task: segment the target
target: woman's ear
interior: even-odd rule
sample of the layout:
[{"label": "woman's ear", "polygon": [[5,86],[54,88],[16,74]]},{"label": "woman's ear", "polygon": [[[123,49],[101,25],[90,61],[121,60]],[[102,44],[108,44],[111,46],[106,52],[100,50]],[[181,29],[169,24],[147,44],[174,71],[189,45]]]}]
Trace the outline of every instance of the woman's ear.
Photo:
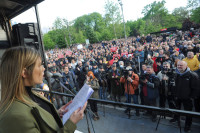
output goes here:
[{"label": "woman's ear", "polygon": [[27,69],[25,68],[23,69],[21,74],[23,78],[27,78],[28,74],[27,76]]}]

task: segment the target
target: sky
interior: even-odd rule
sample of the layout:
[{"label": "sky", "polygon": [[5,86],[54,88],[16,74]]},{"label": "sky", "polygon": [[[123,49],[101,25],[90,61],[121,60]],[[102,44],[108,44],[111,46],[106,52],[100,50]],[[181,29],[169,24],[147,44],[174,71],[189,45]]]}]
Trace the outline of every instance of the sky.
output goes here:
[{"label": "sky", "polygon": [[[53,23],[57,17],[64,18],[68,20],[69,21],[71,21],[82,15],[89,14],[95,12],[97,12],[103,15],[105,14],[105,10],[104,7],[107,0],[46,0],[41,3],[38,6],[39,13],[41,26],[43,32],[46,32],[52,27]],[[160,0],[121,0],[123,4],[124,14],[125,21],[130,20],[136,20],[144,16],[141,13],[144,7],[149,4],[153,3],[155,1],[162,1]],[[36,20],[34,8],[31,8],[31,9],[18,16],[11,21],[15,24],[20,23],[36,22]],[[183,6],[184,8],[187,4],[187,0],[165,0],[166,2],[165,6],[168,10],[171,13],[174,9]],[[118,4],[118,0],[109,0],[114,2]]]}]

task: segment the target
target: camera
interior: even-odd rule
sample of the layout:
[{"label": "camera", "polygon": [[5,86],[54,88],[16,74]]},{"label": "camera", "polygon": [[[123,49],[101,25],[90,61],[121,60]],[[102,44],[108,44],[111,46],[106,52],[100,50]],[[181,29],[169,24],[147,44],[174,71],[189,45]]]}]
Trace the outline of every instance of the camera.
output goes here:
[{"label": "camera", "polygon": [[157,57],[156,59],[156,63],[157,62],[163,63],[165,61],[165,57]]},{"label": "camera", "polygon": [[168,69],[169,68],[163,68],[161,71],[161,73],[167,75],[169,78],[169,86],[173,86],[174,88],[175,84],[175,78],[176,72],[176,68],[172,68]]},{"label": "camera", "polygon": [[165,74],[170,77],[175,75],[176,73],[176,68],[169,68],[171,69],[167,68],[163,68],[161,71],[162,74]]},{"label": "camera", "polygon": [[[132,74],[129,74],[129,71],[131,70],[123,69],[122,72],[122,74],[125,78],[132,77]],[[133,81],[135,79],[134,75],[133,77]]]},{"label": "camera", "polygon": [[129,75],[129,74],[128,70],[124,69],[122,70],[122,74],[124,77],[128,77]]}]

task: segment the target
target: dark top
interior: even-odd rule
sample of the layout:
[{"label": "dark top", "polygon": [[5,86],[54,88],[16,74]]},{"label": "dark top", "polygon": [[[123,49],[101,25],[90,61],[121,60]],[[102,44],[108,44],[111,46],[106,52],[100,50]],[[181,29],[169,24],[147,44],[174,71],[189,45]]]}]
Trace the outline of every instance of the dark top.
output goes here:
[{"label": "dark top", "polygon": [[31,99],[35,102],[42,108],[48,112],[53,116],[54,116],[51,108],[45,101],[38,97],[33,94],[31,90],[31,87],[26,87],[27,92]]}]

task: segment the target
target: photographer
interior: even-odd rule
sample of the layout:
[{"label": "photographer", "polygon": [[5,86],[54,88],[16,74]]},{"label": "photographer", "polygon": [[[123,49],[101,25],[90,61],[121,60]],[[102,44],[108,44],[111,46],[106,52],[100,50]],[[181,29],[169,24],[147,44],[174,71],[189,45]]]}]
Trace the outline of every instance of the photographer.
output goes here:
[{"label": "photographer", "polygon": [[160,97],[159,101],[160,107],[165,108],[166,99],[167,99],[169,107],[170,108],[175,108],[174,98],[174,94],[173,94],[172,90],[175,85],[175,74],[173,70],[175,69],[171,68],[173,69],[170,68],[170,64],[169,62],[165,62],[163,63],[163,67],[162,71],[160,71],[157,75],[160,80],[160,86],[159,93]]},{"label": "photographer", "polygon": [[[63,76],[58,72],[57,72],[55,68],[55,71],[52,72],[53,75],[52,76],[50,79],[51,84],[52,88],[52,90],[58,92],[63,93],[63,90],[61,86],[60,85],[60,78]],[[65,103],[65,101],[63,96],[59,95],[53,95],[53,97],[57,100],[55,101],[57,105],[57,108],[60,108],[61,106],[60,101],[61,99],[63,106]]]},{"label": "photographer", "polygon": [[120,72],[117,68],[116,64],[115,63],[112,65],[112,69],[109,73],[108,78],[110,80],[111,88],[111,92],[113,100],[116,102],[116,101],[121,102],[121,98],[122,90],[120,84]]},{"label": "photographer", "polygon": [[[148,65],[146,71],[145,77],[144,80],[140,81],[143,83],[143,87],[142,90],[143,88],[144,104],[147,105],[151,106],[155,106],[157,105],[156,102],[157,99],[159,94],[158,92],[159,84],[160,86],[160,81],[159,79],[155,74],[153,70],[153,66]],[[150,114],[152,115],[152,121],[155,122],[156,120],[156,113],[152,111],[153,112],[147,112],[147,115]]]},{"label": "photographer", "polygon": [[76,79],[74,74],[73,73],[69,71],[69,69],[67,65],[65,65],[64,70],[64,72],[62,74],[61,83],[65,85],[69,90],[74,92],[75,94],[76,92],[74,88],[76,83]]},{"label": "photographer", "polygon": [[[124,83],[125,92],[126,100],[127,98],[127,103],[131,103],[131,98],[133,98],[133,102],[134,104],[138,104],[138,94],[139,92],[138,87],[139,83],[139,79],[138,75],[134,73],[131,67],[126,67],[126,71],[125,69],[123,75],[120,79],[120,82],[123,83]],[[136,115],[139,116],[139,111],[140,110],[136,109]],[[130,108],[127,108],[125,111],[126,114],[129,110],[130,112]]]}]

